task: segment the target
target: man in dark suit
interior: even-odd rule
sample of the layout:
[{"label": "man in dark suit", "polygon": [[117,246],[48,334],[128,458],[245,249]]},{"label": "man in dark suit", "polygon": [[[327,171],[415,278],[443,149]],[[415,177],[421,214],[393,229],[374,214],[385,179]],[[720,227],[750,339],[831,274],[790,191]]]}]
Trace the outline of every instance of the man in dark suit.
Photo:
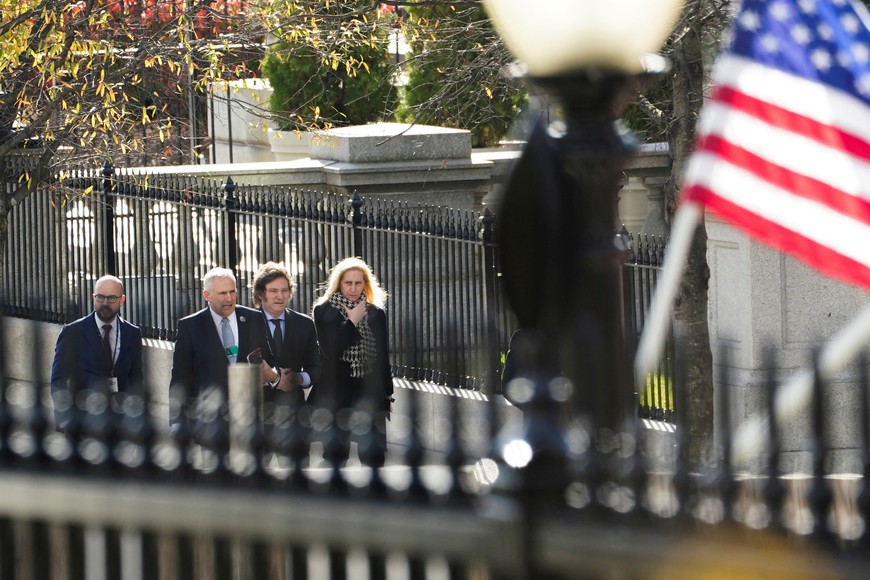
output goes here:
[{"label": "man in dark suit", "polygon": [[288,308],[288,303],[292,300],[295,287],[288,270],[275,262],[267,262],[256,274],[252,285],[255,306],[260,307],[267,321],[268,338],[275,357],[275,365],[280,371],[282,377],[274,389],[266,388],[264,392],[265,407],[285,405],[290,418],[305,407],[305,401],[310,390],[319,378],[320,354],[315,327],[312,318]]},{"label": "man in dark suit", "polygon": [[108,275],[102,277],[95,283],[93,296],[94,312],[63,327],[57,339],[51,373],[51,388],[57,428],[63,430],[70,418],[71,405],[76,393],[83,390],[96,390],[111,393],[126,392],[143,387],[142,339],[140,329],[120,317],[119,312],[126,301],[123,284],[120,279]]},{"label": "man in dark suit", "polygon": [[[203,296],[208,304],[206,308],[179,321],[170,383],[173,388],[182,387],[186,393],[185,401],[194,400],[211,388],[217,388],[222,395],[222,400],[226,402],[228,395],[228,369],[231,364],[248,362],[261,365],[260,379],[265,384],[278,386],[281,375],[273,365],[273,358],[267,338],[265,322],[261,311],[236,305],[237,290],[235,276],[231,270],[223,268],[214,268],[203,276]],[[183,401],[177,415],[170,418],[174,428],[187,416],[187,403]]]}]

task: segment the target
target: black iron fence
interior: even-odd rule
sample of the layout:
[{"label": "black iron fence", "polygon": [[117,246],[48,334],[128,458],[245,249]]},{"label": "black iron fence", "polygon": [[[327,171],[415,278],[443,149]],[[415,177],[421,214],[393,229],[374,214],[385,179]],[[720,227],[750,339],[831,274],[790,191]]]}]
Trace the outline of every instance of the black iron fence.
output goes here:
[{"label": "black iron fence", "polygon": [[[344,257],[357,254],[367,260],[390,294],[391,359],[399,376],[479,389],[488,368],[495,366],[513,327],[510,314],[499,294],[491,214],[344,196],[328,192],[282,187],[254,186],[203,178],[152,174],[117,174],[108,166],[102,175],[84,171],[69,173],[52,186],[30,196],[11,213],[6,270],[6,312],[15,316],[55,322],[71,321],[93,309],[89,295],[95,278],[111,272],[124,281],[128,300],[124,315],[142,328],[144,337],[174,340],[178,319],[202,307],[200,278],[215,265],[233,268],[240,283],[239,303],[251,302],[250,281],[260,265],[269,260],[285,263],[298,285],[292,307],[309,314],[331,266]],[[450,353],[443,345],[452,340]],[[34,290],[42,295],[34,302]]]},{"label": "black iron fence", "polygon": [[[666,244],[666,240],[660,237],[641,235],[633,236],[623,229],[619,237],[628,251],[623,288],[624,298],[624,310],[627,321],[626,335],[631,343],[629,347],[630,352],[634,352],[645,324],[645,320],[664,259]],[[671,422],[673,420],[674,404],[675,360],[673,335],[669,333],[663,348],[663,354],[658,366],[646,379],[644,388],[638,393],[639,413],[641,417]]]},{"label": "black iron fence", "polygon": [[[298,285],[291,307],[308,314],[330,267],[344,256],[359,255],[368,261],[390,294],[388,309],[393,364],[396,376],[479,390],[487,373],[498,370],[515,323],[501,291],[497,251],[492,239],[495,217],[491,214],[340,195],[324,191],[240,184],[184,175],[116,173],[109,165],[102,172],[70,171],[46,188],[30,196],[11,212],[7,247],[5,312],[10,315],[51,322],[68,322],[92,310],[90,294],[95,278],[110,272],[124,280],[128,299],[123,315],[142,328],[144,337],[174,340],[178,319],[202,307],[200,277],[214,265],[233,268],[240,283],[239,303],[251,303],[249,283],[260,264],[270,260],[285,263]],[[638,336],[664,250],[662,240],[633,239],[624,231],[629,256],[625,270],[627,335],[633,340]],[[641,409],[649,418],[670,419],[672,368],[665,364],[641,398]]]},{"label": "black iron fence", "polygon": [[[417,395],[411,392],[405,446],[392,449],[385,468],[348,467],[315,462],[309,438],[319,436],[327,448],[337,434],[328,416],[311,430],[292,420],[263,435],[257,421],[235,430],[226,412],[213,413],[195,441],[185,431],[169,437],[164,420],[154,421],[146,393],[79,392],[72,399],[66,435],[52,430],[45,384],[0,382],[0,577],[14,579],[165,579],[476,578],[526,579],[703,577],[864,578],[869,564],[867,520],[870,515],[870,493],[861,476],[825,473],[828,430],[823,415],[825,388],[817,382],[808,442],[814,470],[802,476],[779,471],[779,423],[771,417],[765,452],[751,461],[756,470],[735,474],[726,412],[721,418],[716,459],[696,473],[684,460],[680,438],[656,449],[640,430],[615,434],[597,430],[587,417],[565,417],[572,403],[547,397],[544,384],[526,410],[524,430],[509,428],[494,397],[484,403],[491,439],[483,456],[467,453],[464,424],[454,396],[446,436],[452,445],[441,461],[425,461],[416,423],[431,420],[418,409]],[[860,385],[863,475],[870,474],[870,445],[867,440],[867,376]],[[366,420],[359,418],[353,430],[364,439]],[[730,401],[722,394],[720,409],[728,409]]]}]

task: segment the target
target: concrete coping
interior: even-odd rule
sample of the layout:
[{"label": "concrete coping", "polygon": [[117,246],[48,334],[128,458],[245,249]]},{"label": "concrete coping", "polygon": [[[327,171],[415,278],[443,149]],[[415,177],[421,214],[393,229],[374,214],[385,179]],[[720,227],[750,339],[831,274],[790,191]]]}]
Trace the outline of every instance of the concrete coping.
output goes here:
[{"label": "concrete coping", "polygon": [[309,144],[309,155],[314,158],[350,163],[362,163],[419,160],[469,159],[472,151],[470,131],[435,126],[394,123],[378,123],[338,128],[316,134]]}]

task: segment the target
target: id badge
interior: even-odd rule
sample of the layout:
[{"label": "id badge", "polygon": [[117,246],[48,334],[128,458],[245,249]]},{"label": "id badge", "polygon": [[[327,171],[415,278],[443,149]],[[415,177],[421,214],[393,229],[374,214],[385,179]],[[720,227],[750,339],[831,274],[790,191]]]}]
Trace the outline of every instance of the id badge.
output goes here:
[{"label": "id badge", "polygon": [[109,377],[108,382],[109,391],[112,393],[118,393],[118,381],[117,377]]}]

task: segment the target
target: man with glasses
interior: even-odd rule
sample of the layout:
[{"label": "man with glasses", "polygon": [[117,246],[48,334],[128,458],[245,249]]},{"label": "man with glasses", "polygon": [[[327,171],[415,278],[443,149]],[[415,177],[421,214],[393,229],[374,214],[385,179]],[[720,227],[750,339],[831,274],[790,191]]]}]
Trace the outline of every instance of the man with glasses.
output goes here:
[{"label": "man with glasses", "polygon": [[123,284],[119,278],[108,275],[97,280],[93,294],[94,311],[85,317],[64,326],[57,339],[51,374],[51,386],[57,428],[63,430],[69,419],[69,413],[76,394],[83,390],[97,390],[109,393],[127,392],[143,387],[142,336],[138,327],[121,318],[119,311],[126,301]]}]

